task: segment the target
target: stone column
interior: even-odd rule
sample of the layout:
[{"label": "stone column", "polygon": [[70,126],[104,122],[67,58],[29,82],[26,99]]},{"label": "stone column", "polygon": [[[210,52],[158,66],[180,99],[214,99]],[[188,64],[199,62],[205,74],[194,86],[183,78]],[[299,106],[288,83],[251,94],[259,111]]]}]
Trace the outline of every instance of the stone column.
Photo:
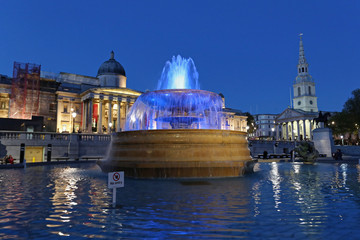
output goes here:
[{"label": "stone column", "polygon": [[306,138],[306,120],[303,120],[303,140],[307,139]]},{"label": "stone column", "polygon": [[311,120],[309,120],[310,126],[310,134],[309,132],[310,140],[314,139],[313,138],[313,134],[312,127],[313,129],[313,124]]},{"label": "stone column", "polygon": [[99,105],[98,112],[99,110],[98,116],[99,120],[98,118],[98,124],[97,129],[98,133],[102,133],[102,116],[103,118],[102,112],[102,108],[103,100],[101,96],[100,97],[99,101]]},{"label": "stone column", "polygon": [[111,131],[110,126],[110,123],[112,123],[112,99],[113,101],[112,97],[109,97],[109,103],[108,118],[108,127],[107,125],[108,133],[112,132]]},{"label": "stone column", "polygon": [[291,125],[291,130],[292,142],[294,139],[294,134],[295,136],[294,131],[294,125],[292,120]]},{"label": "stone column", "polygon": [[297,140],[300,141],[300,133],[299,120],[296,121],[297,125]]},{"label": "stone column", "polygon": [[276,140],[279,140],[279,132],[280,124],[276,124]]},{"label": "stone column", "polygon": [[87,130],[87,124],[88,120],[87,119],[88,109],[87,104],[88,104],[87,100],[84,100],[83,103],[83,124],[82,129],[85,133]]},{"label": "stone column", "polygon": [[285,123],[286,136],[286,140],[289,140],[288,125],[288,122]]},{"label": "stone column", "polygon": [[58,132],[62,131],[61,120],[62,113],[61,115],[63,108],[63,103],[61,98],[58,98],[57,107],[57,124],[56,128],[57,127],[56,131]]},{"label": "stone column", "polygon": [[125,118],[128,113],[129,108],[129,104],[130,104],[128,100],[130,99],[127,99],[126,103],[125,116]]},{"label": "stone column", "polygon": [[120,132],[121,124],[120,125],[121,119],[121,100],[119,97],[117,100],[117,123],[116,132]]},{"label": "stone column", "polygon": [[88,132],[91,133],[92,133],[92,129],[93,115],[93,100],[91,97],[89,100],[89,108],[88,121],[89,119],[88,126]]}]

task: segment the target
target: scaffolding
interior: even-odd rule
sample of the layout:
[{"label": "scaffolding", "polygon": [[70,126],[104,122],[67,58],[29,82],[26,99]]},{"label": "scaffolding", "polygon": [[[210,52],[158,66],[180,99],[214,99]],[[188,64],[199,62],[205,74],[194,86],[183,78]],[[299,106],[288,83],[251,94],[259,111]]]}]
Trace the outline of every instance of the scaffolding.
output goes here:
[{"label": "scaffolding", "polygon": [[34,64],[28,63],[24,63],[14,62],[13,74],[11,94],[10,103],[10,118],[25,119],[32,119],[32,116],[36,116],[39,115],[40,84],[40,73],[41,65]]}]

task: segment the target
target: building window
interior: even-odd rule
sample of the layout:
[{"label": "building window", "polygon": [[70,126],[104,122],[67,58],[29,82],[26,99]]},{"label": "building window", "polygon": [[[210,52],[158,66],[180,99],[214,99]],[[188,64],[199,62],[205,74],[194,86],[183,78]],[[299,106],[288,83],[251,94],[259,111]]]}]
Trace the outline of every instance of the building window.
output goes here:
[{"label": "building window", "polygon": [[301,101],[298,101],[298,105],[301,105]]},{"label": "building window", "polygon": [[304,66],[302,69],[302,72],[304,72]]},{"label": "building window", "polygon": [[302,95],[301,94],[301,90],[299,86],[298,88],[298,96]]},{"label": "building window", "polygon": [[56,103],[51,103],[49,107],[49,111],[52,112],[56,112]]},{"label": "building window", "polygon": [[313,94],[311,92],[311,87],[310,86],[308,87],[309,91],[309,95]]},{"label": "building window", "polygon": [[64,105],[64,109],[63,112],[66,113],[68,112],[68,106],[66,105]]},{"label": "building window", "polygon": [[6,102],[0,102],[0,109],[6,109]]},{"label": "building window", "polygon": [[310,102],[311,106],[313,103],[313,101],[311,99]]}]

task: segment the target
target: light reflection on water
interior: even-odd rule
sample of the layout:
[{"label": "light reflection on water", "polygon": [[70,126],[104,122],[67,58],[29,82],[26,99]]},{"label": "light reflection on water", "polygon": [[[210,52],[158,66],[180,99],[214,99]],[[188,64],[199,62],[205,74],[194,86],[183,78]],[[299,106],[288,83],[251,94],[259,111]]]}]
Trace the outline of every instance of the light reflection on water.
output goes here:
[{"label": "light reflection on water", "polygon": [[229,179],[215,179],[192,182],[177,180],[140,180],[126,179],[124,188],[118,190],[117,199],[119,206],[112,209],[112,192],[107,187],[107,175],[101,172],[95,164],[60,166],[48,166],[30,167],[26,169],[0,170],[0,239],[45,239],[62,237],[79,238],[111,238],[160,239],[209,238],[215,239],[237,237],[247,237],[252,239],[283,238],[311,239],[328,238],[356,239],[360,232],[357,225],[360,221],[360,169],[357,165],[343,164],[336,165],[328,164],[305,165],[298,163],[262,163],[256,165],[256,172],[245,177]]}]

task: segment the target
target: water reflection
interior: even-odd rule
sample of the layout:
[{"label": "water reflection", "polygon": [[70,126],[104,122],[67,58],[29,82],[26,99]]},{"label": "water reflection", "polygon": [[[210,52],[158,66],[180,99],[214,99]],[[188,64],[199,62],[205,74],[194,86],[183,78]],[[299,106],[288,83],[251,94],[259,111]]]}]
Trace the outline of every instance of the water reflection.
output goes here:
[{"label": "water reflection", "polygon": [[118,191],[117,201],[119,205],[116,209],[111,206],[111,192],[107,187],[107,177],[95,165],[30,167],[26,169],[0,170],[0,238],[29,239],[47,239],[63,237],[78,238],[113,238],[138,239],[149,238],[172,239],[205,238],[217,239],[243,237],[254,239],[265,239],[269,238],[284,239],[298,238],[303,239],[341,238],[352,239],[360,233],[356,224],[360,221],[360,190],[359,183],[360,169],[357,165],[343,164],[336,165],[326,164],[307,165],[296,163],[262,163],[256,165],[254,174],[240,178],[206,180],[207,184],[184,184],[177,180],[136,180],[126,179],[124,188]]},{"label": "water reflection", "polygon": [[272,162],[271,165],[270,179],[272,183],[274,195],[273,195],[275,203],[275,205],[274,207],[278,210],[276,211],[280,211],[279,206],[280,202],[281,204],[280,198],[281,188],[280,190],[281,177],[279,174],[278,168],[278,164],[276,162]]}]

